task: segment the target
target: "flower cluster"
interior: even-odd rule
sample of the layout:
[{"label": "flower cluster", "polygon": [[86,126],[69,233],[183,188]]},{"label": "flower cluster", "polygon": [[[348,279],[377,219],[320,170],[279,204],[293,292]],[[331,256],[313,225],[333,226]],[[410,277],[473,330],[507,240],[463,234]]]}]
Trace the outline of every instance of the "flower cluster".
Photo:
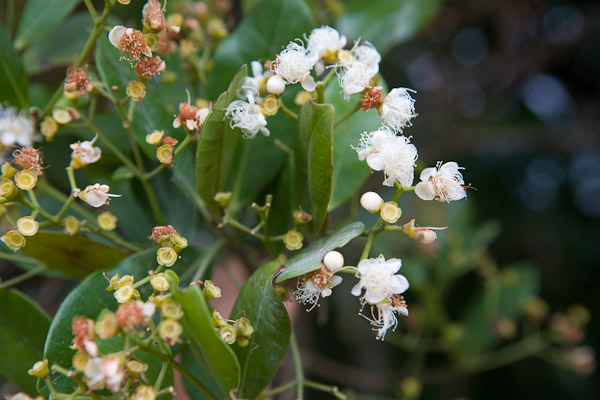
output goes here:
[{"label": "flower cluster", "polygon": [[23,146],[31,146],[35,141],[39,140],[39,136],[36,134],[34,124],[31,118],[22,113],[17,113],[14,108],[4,108],[0,105],[0,161],[2,160],[4,151],[11,148],[16,145]]},{"label": "flower cluster", "polygon": [[167,226],[157,226],[153,228],[152,235],[148,237],[151,240],[161,245],[161,246],[157,251],[157,260],[158,264],[167,267],[173,266],[179,257],[177,254],[188,246],[188,242],[186,238],[182,236],[170,225]]},{"label": "flower cluster", "polygon": [[307,311],[311,311],[318,303],[320,297],[326,297],[330,296],[332,292],[332,288],[338,285],[342,282],[342,277],[334,274],[344,268],[344,259],[341,253],[334,251],[330,251],[324,256],[321,267],[319,270],[303,275],[298,280],[297,285],[297,289],[294,293],[298,301],[305,305],[311,305]]}]

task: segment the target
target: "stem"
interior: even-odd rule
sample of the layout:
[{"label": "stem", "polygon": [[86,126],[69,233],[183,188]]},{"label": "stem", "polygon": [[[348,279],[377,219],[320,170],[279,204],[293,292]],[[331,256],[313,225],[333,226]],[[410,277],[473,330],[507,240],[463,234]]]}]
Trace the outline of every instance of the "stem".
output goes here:
[{"label": "stem", "polygon": [[296,379],[285,384],[279,386],[268,391],[263,393],[260,397],[260,399],[267,398],[283,392],[297,385]]},{"label": "stem", "polygon": [[33,269],[13,278],[1,283],[0,284],[0,289],[5,289],[20,283],[41,273],[47,269],[49,269],[44,265],[40,265]]},{"label": "stem", "polygon": [[361,105],[358,101],[350,110],[334,123],[334,128],[336,128],[347,119],[350,117],[357,111],[361,108]]},{"label": "stem", "polygon": [[154,389],[156,392],[159,391],[165,376],[168,369],[169,364],[165,362],[163,362],[161,369],[154,385]]},{"label": "stem", "polygon": [[293,111],[286,106],[280,98],[279,104],[280,108],[280,109],[283,113],[289,116],[295,120],[298,120],[298,114]]},{"label": "stem", "polygon": [[153,275],[149,275],[142,279],[134,283],[132,287],[137,288],[145,284],[150,281],[151,276],[152,276],[159,273],[164,269],[164,265],[159,265],[155,271],[154,271]]},{"label": "stem", "polygon": [[258,239],[262,242],[266,244],[265,237],[263,235],[253,231],[253,230],[246,226],[241,223],[230,216],[228,211],[226,209],[226,215],[223,219],[223,225],[229,225],[245,233]]},{"label": "stem", "polygon": [[38,264],[38,261],[35,260],[28,257],[25,257],[20,255],[1,252],[0,253],[0,259],[11,261],[17,263],[21,263]]},{"label": "stem", "polygon": [[336,386],[332,386],[320,383],[307,380],[305,380],[304,383],[305,386],[310,387],[314,389],[333,394],[336,398],[345,400],[347,397],[343,393],[339,392],[339,388]]},{"label": "stem", "polygon": [[297,339],[294,330],[292,330],[290,338],[290,347],[292,354],[293,359],[293,363],[295,370],[296,375],[297,397],[298,400],[304,400],[304,389],[303,391],[304,377],[301,356]]},{"label": "stem", "polygon": [[95,24],[96,20],[97,22],[98,17],[97,13],[92,3],[91,4],[91,0],[84,0],[84,2]]},{"label": "stem", "polygon": [[214,400],[218,400],[209,390],[184,367],[176,361],[169,356],[152,347],[147,346],[136,338],[134,337],[130,337],[131,341],[139,347],[143,351],[153,355],[163,362],[165,362],[173,368],[179,372],[187,379],[202,391],[209,399]]},{"label": "stem", "polygon": [[150,183],[146,180],[142,178],[141,182],[148,198],[151,208],[153,212],[158,225],[164,225],[164,221],[160,207],[155,193]]}]

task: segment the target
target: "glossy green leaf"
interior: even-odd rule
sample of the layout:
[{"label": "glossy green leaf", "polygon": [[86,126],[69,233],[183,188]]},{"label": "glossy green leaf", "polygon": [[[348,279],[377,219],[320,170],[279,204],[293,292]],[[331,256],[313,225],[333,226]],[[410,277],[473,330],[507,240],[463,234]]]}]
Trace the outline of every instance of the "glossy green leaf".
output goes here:
[{"label": "glossy green leaf", "polygon": [[59,232],[40,231],[34,236],[28,237],[26,245],[20,252],[39,261],[51,269],[57,270],[71,277],[82,278],[97,270],[110,268],[122,259],[126,257],[126,253],[118,249],[80,235],[72,236]]},{"label": "glossy green leaf", "polygon": [[26,108],[28,104],[27,95],[27,87],[28,81],[19,55],[14,48],[11,40],[9,36],[2,26],[0,26],[0,97],[1,101],[5,101],[13,105],[19,105]]},{"label": "glossy green leaf", "polygon": [[57,27],[61,22],[71,11],[77,4],[81,0],[28,0],[20,20],[15,43],[15,47],[20,50],[29,44],[42,38]]},{"label": "glossy green leaf", "polygon": [[213,108],[202,127],[196,150],[196,161],[195,166],[197,187],[201,198],[212,208],[214,213],[218,213],[219,207],[213,198],[216,193],[223,190],[232,159],[239,136],[239,132],[232,130],[229,125],[229,121],[225,119],[225,108],[233,101],[237,99],[237,92],[247,74],[247,68],[245,64],[238,72],[230,84],[228,90],[220,95]]},{"label": "glossy green leaf", "polygon": [[27,393],[36,394],[36,378],[28,375],[27,371],[32,367],[34,363],[43,359],[43,351],[45,339],[50,325],[50,318],[34,301],[17,291],[0,289],[0,340],[0,375],[4,376],[11,382]]},{"label": "glossy green leaf", "polygon": [[[212,377],[194,356],[194,355],[187,345],[181,352],[181,364],[212,393],[220,393],[219,387]],[[207,400],[210,398],[196,386],[187,379],[183,379],[183,385],[188,398],[195,400]]]},{"label": "glossy green leaf", "polygon": [[255,398],[268,385],[283,359],[286,353],[291,333],[291,323],[286,309],[282,302],[273,289],[272,282],[275,273],[280,266],[279,262],[273,261],[259,268],[246,282],[237,298],[230,316],[231,321],[246,315],[255,330],[246,347],[241,347],[236,343],[233,347],[241,367],[241,374],[240,389],[237,395],[242,398]]},{"label": "glossy green leaf", "polygon": [[209,77],[208,98],[216,98],[227,86],[240,66],[254,60],[265,59],[272,59],[291,41],[297,38],[302,38],[304,33],[308,33],[315,25],[311,12],[303,0],[259,0],[254,3],[252,8],[233,33],[220,44],[215,52],[214,59],[214,66]]},{"label": "glossy green leaf", "polygon": [[[76,352],[69,347],[73,338],[71,327],[72,320],[76,316],[83,316],[95,319],[103,309],[114,311],[118,308],[118,304],[114,298],[114,292],[105,291],[108,283],[101,271],[97,271],[81,282],[66,298],[61,305],[53,320],[48,333],[44,350],[44,358],[48,359],[50,363],[56,363],[66,368],[70,367],[72,357]],[[130,256],[124,259],[107,274],[111,276],[117,273],[121,276],[128,274],[133,275],[136,281],[146,277],[149,270],[156,268],[156,248],[151,248]],[[179,274],[197,265],[198,261],[203,254],[203,250],[193,247],[189,247],[181,252],[181,258],[171,268]],[[57,390],[67,393],[72,387],[72,383],[61,375],[53,374],[52,381]],[[153,292],[149,284],[138,288],[144,299]]]},{"label": "glossy green leaf", "polygon": [[347,12],[339,16],[336,24],[340,31],[355,40],[361,38],[374,44],[377,49],[381,54],[385,54],[393,45],[410,38],[432,21],[437,14],[441,0],[381,0],[368,2],[363,0],[347,0],[346,5]]},{"label": "glossy green leaf", "polygon": [[539,273],[531,264],[523,263],[503,268],[486,290],[474,296],[461,321],[464,325],[464,335],[459,345],[466,353],[473,354],[489,349],[498,342],[499,338],[495,332],[494,325],[498,320],[503,318],[515,320],[522,314],[527,300],[538,295],[540,290],[540,280]]},{"label": "glossy green leaf", "polygon": [[354,222],[344,227],[329,237],[321,239],[313,243],[303,250],[288,260],[285,265],[286,269],[277,277],[276,282],[280,282],[284,280],[296,277],[320,269],[322,260],[325,254],[330,251],[344,246],[351,240],[361,234],[365,228],[363,222]]},{"label": "glossy green leaf", "polygon": [[218,335],[211,322],[211,313],[200,288],[192,286],[184,290],[172,290],[173,299],[182,305],[184,312],[184,316],[181,320],[186,335],[192,343],[193,351],[199,361],[214,378],[222,392],[227,394],[238,388],[240,381],[240,366],[232,349]]},{"label": "glossy green leaf", "polygon": [[[331,198],[329,205],[329,211],[333,210],[349,199],[359,190],[370,175],[370,170],[365,161],[360,161],[355,150],[350,146],[358,146],[362,132],[376,130],[381,124],[381,119],[376,109],[372,109],[367,112],[358,111],[335,128],[333,139],[334,144],[333,157],[333,176],[332,180],[333,186]],[[336,119],[340,118],[350,111],[359,100],[360,95],[353,95],[349,101],[345,101],[339,84],[335,81],[330,83],[326,91],[326,101],[335,107]],[[385,87],[385,82],[379,76],[379,85]]]},{"label": "glossy green leaf", "polygon": [[310,208],[313,219],[313,225],[316,230],[320,229],[325,220],[332,191],[333,163],[333,127],[335,110],[331,104],[317,104],[309,100],[300,110],[298,121],[298,129],[296,135],[295,155],[297,192],[300,198],[303,193],[307,193],[310,201]]}]

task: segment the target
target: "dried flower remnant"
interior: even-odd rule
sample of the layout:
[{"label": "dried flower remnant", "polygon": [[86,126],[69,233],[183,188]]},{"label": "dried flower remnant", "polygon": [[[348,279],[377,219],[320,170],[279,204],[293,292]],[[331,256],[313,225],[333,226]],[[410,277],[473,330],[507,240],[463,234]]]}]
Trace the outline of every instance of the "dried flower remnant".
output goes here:
[{"label": "dried flower remnant", "polygon": [[93,340],[95,337],[94,320],[80,316],[73,318],[71,329],[74,335],[73,344],[72,348],[85,352],[92,357],[96,357],[98,354],[98,349],[96,344]]},{"label": "dried flower remnant", "polygon": [[116,314],[119,327],[125,331],[132,331],[138,329],[147,325],[149,320],[154,314],[156,307],[153,303],[150,302],[146,303],[138,300],[121,304],[115,314]]},{"label": "dried flower remnant", "polygon": [[332,288],[338,285],[342,282],[342,277],[335,275],[343,266],[344,260],[342,255],[336,251],[332,251],[325,254],[322,264],[321,269],[298,277],[297,289],[294,293],[298,301],[305,305],[310,306],[306,311],[311,311],[317,305],[321,296],[326,297],[330,296],[332,292]]},{"label": "dried flower remnant", "polygon": [[13,151],[13,155],[15,163],[16,163],[24,169],[26,169],[32,172],[37,175],[42,175],[42,169],[41,165],[43,157],[40,151],[30,146],[27,146],[17,150]]},{"label": "dried flower remnant", "polygon": [[362,111],[367,111],[372,108],[378,108],[382,103],[382,92],[383,88],[380,86],[375,86],[364,93],[360,100],[361,108]]},{"label": "dried flower remnant", "polygon": [[97,208],[102,206],[108,203],[111,197],[121,197],[121,195],[117,195],[108,193],[109,189],[109,185],[102,185],[96,182],[96,184],[87,186],[84,190],[78,193],[77,196],[82,200],[93,207]]},{"label": "dried flower remnant", "polygon": [[156,75],[165,70],[166,66],[165,62],[158,56],[154,56],[140,59],[137,63],[135,67],[136,74],[140,77],[147,80],[151,79]]},{"label": "dried flower remnant", "polygon": [[446,163],[438,162],[437,166],[426,168],[421,172],[420,177],[421,181],[415,187],[415,194],[423,200],[435,200],[441,202],[447,202],[459,200],[466,197],[466,191],[464,185],[464,181],[459,169],[464,169],[455,162],[448,162]]},{"label": "dried flower remnant", "polygon": [[87,92],[92,91],[93,87],[89,80],[87,72],[87,66],[85,67],[78,67],[68,70],[66,79],[64,87],[64,92],[67,97],[72,99],[83,96]]},{"label": "dried flower remnant", "polygon": [[207,117],[210,112],[210,108],[198,108],[188,103],[180,103],[179,108],[179,114],[175,118],[173,125],[174,128],[178,128],[182,126],[182,125],[189,131],[199,130],[203,124]]},{"label": "dried flower remnant", "polygon": [[173,226],[170,225],[166,226],[157,226],[152,229],[152,234],[147,238],[157,243],[162,244],[169,241],[170,235],[177,232]]},{"label": "dried flower remnant", "polygon": [[152,52],[145,40],[144,35],[140,31],[125,27],[126,26],[115,26],[109,33],[109,39],[112,45],[120,50],[122,54],[121,59],[125,59],[133,63],[138,61],[143,55],[147,57],[152,57]]},{"label": "dried flower remnant", "polygon": [[166,20],[164,16],[164,9],[158,0],[149,0],[144,6],[142,10],[143,21],[152,31],[157,32],[163,31],[166,28],[167,24]]},{"label": "dried flower remnant", "polygon": [[97,162],[100,158],[102,153],[100,148],[93,146],[98,137],[94,137],[91,141],[86,141],[74,143],[69,146],[73,151],[71,157],[71,168],[76,169],[83,167],[89,164]]},{"label": "dried flower remnant", "polygon": [[99,390],[106,387],[113,392],[118,392],[121,388],[127,376],[126,372],[123,368],[123,357],[116,355],[109,355],[101,358],[93,358],[87,362],[84,371],[84,375],[86,379],[86,384],[89,389],[94,390]]}]

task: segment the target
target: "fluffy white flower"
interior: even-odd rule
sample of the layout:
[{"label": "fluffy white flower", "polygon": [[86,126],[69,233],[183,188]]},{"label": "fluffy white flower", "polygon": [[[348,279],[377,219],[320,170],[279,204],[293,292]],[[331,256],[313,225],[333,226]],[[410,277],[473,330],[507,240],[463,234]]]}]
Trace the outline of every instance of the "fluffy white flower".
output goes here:
[{"label": "fluffy white flower", "polygon": [[34,126],[31,118],[27,117],[22,113],[17,114],[13,108],[4,108],[0,106],[0,150],[18,145],[22,147],[30,146],[39,139],[35,132]]},{"label": "fluffy white flower", "polygon": [[320,270],[310,273],[304,275],[299,278],[297,284],[297,290],[293,292],[298,301],[305,305],[310,305],[310,308],[306,311],[311,311],[318,303],[321,296],[326,297],[330,296],[332,292],[332,288],[338,285],[342,282],[342,278],[336,275],[326,267],[322,266]]},{"label": "fluffy white flower", "polygon": [[121,365],[121,359],[116,356],[108,356],[101,358],[91,358],[86,364],[84,370],[84,374],[87,379],[86,384],[90,389],[95,390],[101,389],[105,386],[114,392],[119,391],[126,377],[126,374]]},{"label": "fluffy white flower", "polygon": [[348,101],[352,94],[359,93],[368,87],[370,87],[370,81],[374,75],[368,64],[358,61],[354,61],[348,68],[342,68],[342,71],[339,76],[339,84],[343,91],[345,100]]},{"label": "fluffy white flower", "polygon": [[122,195],[108,194],[109,186],[96,183],[95,185],[91,185],[87,186],[84,190],[78,193],[78,197],[93,207],[97,208],[102,206],[108,203],[110,197],[119,197]]},{"label": "fluffy white flower", "polygon": [[344,48],[347,42],[346,37],[333,28],[327,26],[323,26],[320,28],[316,28],[312,30],[310,35],[307,40],[307,48],[309,52],[317,54],[318,58],[322,58],[326,56],[331,52],[332,53]]},{"label": "fluffy white flower", "polygon": [[247,99],[250,103],[253,103],[259,95],[261,87],[265,88],[265,81],[274,74],[270,71],[263,71],[263,66],[260,62],[256,61],[252,61],[250,64],[252,73],[252,76],[247,76],[244,80],[240,89],[238,89],[237,96],[245,100]]},{"label": "fluffy white flower", "polygon": [[315,53],[309,53],[307,49],[302,45],[293,41],[277,56],[273,66],[273,71],[284,79],[288,85],[300,82],[304,90],[311,92],[317,87],[314,79],[310,74],[310,72],[314,66],[317,60]]},{"label": "fluffy white flower", "polygon": [[377,339],[384,340],[387,330],[390,329],[395,330],[398,323],[396,313],[404,316],[408,316],[408,309],[405,302],[402,297],[403,296],[395,295],[388,300],[390,301],[383,302],[371,307],[371,318],[362,314],[361,315],[372,323],[371,324],[377,332]]},{"label": "fluffy white flower", "polygon": [[366,41],[365,44],[359,45],[353,50],[354,57],[359,61],[367,65],[368,73],[372,76],[376,75],[379,70],[379,63],[381,60],[381,56],[372,44]]},{"label": "fluffy white flower", "polygon": [[352,289],[353,296],[360,296],[364,288],[364,293],[361,298],[361,302],[373,305],[387,301],[393,294],[400,294],[406,291],[409,286],[408,280],[402,275],[396,274],[401,267],[401,260],[393,258],[386,261],[383,255],[379,255],[379,257],[375,258],[366,259],[360,262],[357,267],[357,276],[360,280]]},{"label": "fluffy white flower", "polygon": [[387,127],[383,126],[376,131],[363,133],[358,147],[352,147],[358,154],[359,160],[366,160],[371,169],[377,171],[383,171],[385,175],[384,185],[392,187],[397,180],[402,186],[406,188],[411,186],[414,178],[414,167],[418,156],[416,147],[410,143],[408,138],[404,136],[398,136]]},{"label": "fluffy white flower", "polygon": [[415,92],[410,89],[402,88],[395,88],[386,95],[380,109],[380,113],[383,123],[397,132],[401,132],[404,127],[411,126],[411,119],[417,116],[414,106],[415,100],[410,96],[409,91]]},{"label": "fluffy white flower", "polygon": [[467,196],[464,186],[464,181],[462,175],[459,170],[464,168],[458,166],[457,162],[449,162],[442,164],[442,162],[438,162],[437,166],[424,169],[421,173],[420,177],[421,181],[415,187],[415,194],[423,200],[436,200],[442,202],[448,202],[461,199]]},{"label": "fluffy white flower", "polygon": [[226,109],[225,117],[230,119],[230,124],[231,128],[239,128],[242,132],[245,138],[250,139],[254,138],[259,131],[263,133],[263,135],[268,136],[270,135],[270,131],[266,128],[267,122],[258,105],[240,100],[234,100]]},{"label": "fluffy white flower", "polygon": [[69,146],[73,151],[71,156],[74,161],[78,167],[87,165],[93,163],[97,162],[101,157],[101,149],[98,147],[94,147],[94,144],[97,138],[96,136],[92,141],[87,141],[74,143]]}]

